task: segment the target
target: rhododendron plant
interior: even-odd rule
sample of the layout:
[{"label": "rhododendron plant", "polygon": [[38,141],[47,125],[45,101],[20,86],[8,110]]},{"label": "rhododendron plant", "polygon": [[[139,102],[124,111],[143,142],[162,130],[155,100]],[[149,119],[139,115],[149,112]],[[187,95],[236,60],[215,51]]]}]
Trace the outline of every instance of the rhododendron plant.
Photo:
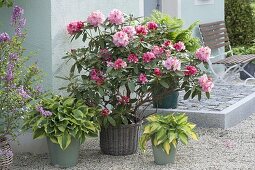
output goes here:
[{"label": "rhododendron plant", "polygon": [[[80,37],[83,42],[87,45],[67,53],[66,59],[72,59],[74,63],[71,68],[70,73],[70,77],[66,77],[70,82],[66,89],[73,95],[78,98],[82,98],[90,106],[99,107],[100,112],[99,115],[101,124],[105,126],[112,125],[129,124],[139,121],[139,113],[141,106],[152,104],[152,90],[159,87],[163,90],[159,97],[177,90],[184,90],[186,93],[185,98],[198,96],[201,100],[202,91],[206,93],[208,98],[213,85],[210,78],[201,78],[205,73],[197,66],[202,64],[207,65],[204,55],[209,55],[210,50],[195,52],[197,45],[192,45],[196,40],[190,38],[192,29],[184,30],[171,28],[177,28],[178,22],[162,22],[167,20],[165,16],[161,19],[158,13],[150,18],[145,20],[140,19],[125,15],[120,11],[115,9],[108,14],[108,18],[103,21],[103,14],[99,11],[93,12],[84,23],[84,27],[80,31],[73,33],[72,38],[78,39]],[[174,27],[169,26],[169,23],[176,24]]]}]

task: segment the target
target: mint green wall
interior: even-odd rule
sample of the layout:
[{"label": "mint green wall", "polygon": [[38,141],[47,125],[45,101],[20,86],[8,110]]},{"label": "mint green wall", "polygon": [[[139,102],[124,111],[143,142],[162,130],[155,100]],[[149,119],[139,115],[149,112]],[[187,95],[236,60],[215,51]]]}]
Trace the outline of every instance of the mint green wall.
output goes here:
[{"label": "mint green wall", "polygon": [[[33,57],[33,61],[37,62],[39,66],[46,74],[44,78],[44,88],[51,88],[52,84],[52,77],[51,79],[52,71],[51,48],[51,34],[50,27],[51,23],[50,20],[51,16],[50,5],[50,0],[17,0],[15,4],[21,6],[25,11],[25,16],[27,20],[26,28],[27,30],[27,38],[24,45],[27,50],[26,52],[33,52],[37,54]],[[8,8],[0,8],[0,22],[2,23],[0,27],[0,32],[4,31],[9,33],[13,31],[9,25],[11,13],[12,8],[6,9]]]}]

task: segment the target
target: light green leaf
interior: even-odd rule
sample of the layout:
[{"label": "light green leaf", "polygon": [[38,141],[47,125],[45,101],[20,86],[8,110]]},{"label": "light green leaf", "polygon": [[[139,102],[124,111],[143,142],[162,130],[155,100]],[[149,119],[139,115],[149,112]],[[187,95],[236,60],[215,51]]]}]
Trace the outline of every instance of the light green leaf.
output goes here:
[{"label": "light green leaf", "polygon": [[168,155],[169,155],[171,147],[170,146],[170,145],[168,141],[166,141],[163,143],[163,147],[165,151],[167,154]]},{"label": "light green leaf", "polygon": [[58,143],[60,146],[62,150],[64,150],[68,147],[71,142],[71,137],[66,130],[62,135],[57,137]]},{"label": "light green leaf", "polygon": [[45,133],[44,128],[40,128],[36,129],[33,133],[33,139],[40,139],[44,137],[45,137]]}]

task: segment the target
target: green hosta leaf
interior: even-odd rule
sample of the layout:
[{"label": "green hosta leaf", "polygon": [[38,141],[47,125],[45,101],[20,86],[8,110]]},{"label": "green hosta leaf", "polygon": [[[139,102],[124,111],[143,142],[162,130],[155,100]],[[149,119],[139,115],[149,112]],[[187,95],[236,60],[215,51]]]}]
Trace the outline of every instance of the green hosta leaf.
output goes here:
[{"label": "green hosta leaf", "polygon": [[69,106],[69,107],[73,105],[75,100],[74,98],[69,98],[65,100],[63,104],[65,106]]},{"label": "green hosta leaf", "polygon": [[52,142],[56,144],[58,144],[57,138],[54,136],[50,136],[52,137],[49,137],[51,141]]},{"label": "green hosta leaf", "polygon": [[146,120],[150,121],[148,122],[153,122],[158,121],[158,116],[156,115],[153,115],[149,116]]},{"label": "green hosta leaf", "polygon": [[134,92],[135,88],[135,83],[131,81],[132,82],[128,82],[128,87],[131,92]]},{"label": "green hosta leaf", "polygon": [[198,138],[196,133],[195,132],[191,132],[190,136],[191,136],[192,139],[198,141]]},{"label": "green hosta leaf", "polygon": [[68,147],[71,142],[71,137],[66,130],[62,135],[57,137],[58,143],[60,146],[62,150],[64,150]]},{"label": "green hosta leaf", "polygon": [[78,120],[82,120],[84,115],[83,116],[83,112],[77,109],[73,111],[73,116]]},{"label": "green hosta leaf", "polygon": [[63,126],[58,126],[57,128],[62,132],[64,132],[66,128]]},{"label": "green hosta leaf", "polygon": [[160,80],[159,82],[163,87],[168,88],[169,88],[169,86],[164,80]]},{"label": "green hosta leaf", "polygon": [[171,147],[170,146],[170,145],[168,141],[166,141],[163,143],[163,147],[165,151],[167,154],[168,155],[169,155]]},{"label": "green hosta leaf", "polygon": [[175,138],[176,140],[177,136],[175,132],[173,131],[169,131],[168,135],[169,141],[170,144]]},{"label": "green hosta leaf", "polygon": [[166,131],[164,128],[162,128],[156,133],[155,137],[156,137],[158,141],[163,139],[163,138],[167,136]]},{"label": "green hosta leaf", "polygon": [[116,126],[116,121],[110,116],[107,117],[107,118],[110,123],[112,126]]},{"label": "green hosta leaf", "polygon": [[44,137],[45,137],[45,133],[44,128],[40,128],[36,129],[33,133],[33,139],[40,139]]},{"label": "green hosta leaf", "polygon": [[183,144],[187,145],[188,141],[188,136],[186,134],[182,133],[180,133],[179,136],[180,139]]}]

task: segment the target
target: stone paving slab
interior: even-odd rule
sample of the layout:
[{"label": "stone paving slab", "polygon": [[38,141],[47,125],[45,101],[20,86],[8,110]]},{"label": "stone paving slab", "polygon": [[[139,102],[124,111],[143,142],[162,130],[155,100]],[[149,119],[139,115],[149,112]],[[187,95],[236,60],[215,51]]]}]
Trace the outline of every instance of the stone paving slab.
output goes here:
[{"label": "stone paving slab", "polygon": [[[184,93],[180,92],[178,108],[176,109],[158,109],[157,112],[160,113],[167,113],[171,112],[176,113],[176,112],[183,113],[188,113],[190,120],[197,124],[199,127],[205,127],[228,128],[237,124],[242,120],[254,113],[255,99],[255,86],[233,85],[222,85],[216,84],[209,100],[204,95],[201,100],[202,101],[198,101],[197,98],[185,100],[183,100]],[[148,107],[144,113],[148,114],[156,112],[156,108]]]}]

